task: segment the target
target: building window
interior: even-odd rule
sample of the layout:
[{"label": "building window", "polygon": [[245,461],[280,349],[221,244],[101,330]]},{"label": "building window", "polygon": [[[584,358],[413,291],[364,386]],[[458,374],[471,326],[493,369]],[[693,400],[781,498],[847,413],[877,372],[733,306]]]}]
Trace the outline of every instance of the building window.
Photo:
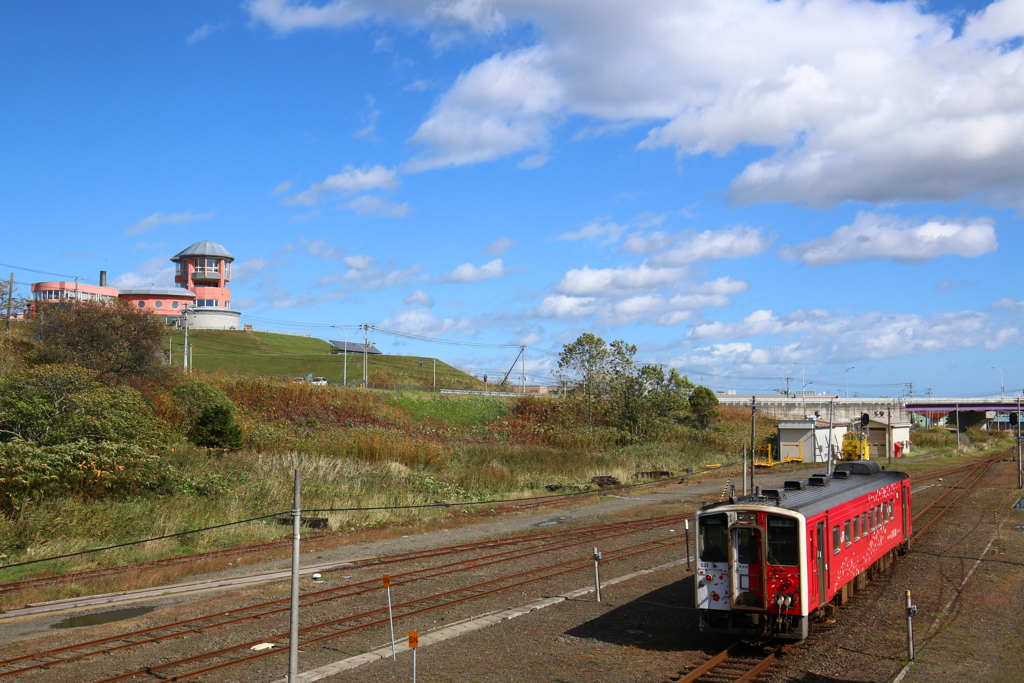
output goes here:
[{"label": "building window", "polygon": [[175,262],[175,274],[179,276],[182,275],[182,265],[180,261],[179,262]]},{"label": "building window", "polygon": [[137,305],[140,308],[144,308],[145,306],[145,302],[143,301],[139,301],[138,300]]},{"label": "building window", "polygon": [[173,309],[177,309],[179,306],[179,302],[175,301],[171,303],[171,305]]},{"label": "building window", "polygon": [[154,307],[160,309],[158,308],[162,308],[163,304],[161,301],[157,301],[154,303]]}]

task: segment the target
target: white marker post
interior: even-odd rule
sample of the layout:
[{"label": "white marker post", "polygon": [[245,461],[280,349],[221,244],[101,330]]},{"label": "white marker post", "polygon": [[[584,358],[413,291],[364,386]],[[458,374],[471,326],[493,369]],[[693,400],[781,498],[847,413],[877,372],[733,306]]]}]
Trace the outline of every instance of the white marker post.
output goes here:
[{"label": "white marker post", "polygon": [[388,606],[389,621],[391,637],[391,647],[392,649],[393,661],[397,660],[396,650],[392,607],[390,574],[383,574],[383,585],[386,589]]},{"label": "white marker post", "polygon": [[595,577],[596,599],[597,603],[602,601],[601,592],[601,586],[599,566],[602,556],[597,547],[593,547],[593,554]]},{"label": "white marker post", "polygon": [[687,570],[691,570],[690,540],[689,531],[689,520],[684,520],[685,530],[685,544],[686,552]]},{"label": "white marker post", "polygon": [[408,644],[413,653],[413,683],[416,683],[417,677],[417,661],[418,639],[418,632],[408,632]]},{"label": "white marker post", "polygon": [[299,595],[300,534],[301,514],[300,492],[301,480],[300,470],[296,469],[294,473],[293,509],[292,513],[293,523],[293,535],[290,613],[289,660],[288,683],[293,683],[297,682],[298,668]]}]

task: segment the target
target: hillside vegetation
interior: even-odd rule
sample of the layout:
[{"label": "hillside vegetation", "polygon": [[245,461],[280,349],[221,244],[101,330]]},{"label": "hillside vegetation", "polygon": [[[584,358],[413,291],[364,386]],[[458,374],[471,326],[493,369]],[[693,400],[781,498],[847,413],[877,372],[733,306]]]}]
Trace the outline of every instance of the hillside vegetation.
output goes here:
[{"label": "hillside vegetation", "polygon": [[[224,330],[193,330],[188,333],[194,368],[209,372],[220,371],[286,377],[304,377],[308,374],[327,378],[331,383],[341,384],[346,377],[350,386],[363,378],[363,356],[359,354],[343,354],[331,353],[333,346],[323,339],[263,332]],[[435,359],[421,357],[386,355],[368,355],[369,381],[379,383],[433,386]],[[436,360],[437,387],[483,389],[483,383],[470,375],[441,361]],[[184,350],[184,334],[181,330],[165,334],[164,349],[170,349],[174,366],[181,367]]]},{"label": "hillside vegetation", "polygon": [[[123,344],[109,345],[98,334],[94,348],[76,347],[72,356],[59,347],[57,329],[70,329],[84,312],[97,317],[93,327],[138,322],[132,309],[82,306],[77,311],[57,310],[0,342],[0,561],[10,563],[261,516],[290,509],[292,470],[303,471],[303,509],[357,508],[444,504],[450,507],[324,513],[334,529],[354,531],[400,525],[411,528],[453,515],[488,513],[490,507],[465,507],[470,502],[544,495],[549,484],[585,484],[597,475],[610,475],[630,484],[640,471],[675,471],[736,459],[749,437],[749,412],[718,410],[713,394],[675,374],[646,366],[632,368],[628,346],[612,372],[594,375],[583,390],[564,398],[446,395],[316,386],[252,374],[198,371],[189,376],[161,364],[165,330],[123,325],[135,335]],[[2,572],[0,582],[27,572],[52,571],[280,538],[285,532],[272,519],[52,564]],[[268,339],[250,335],[271,350],[316,343],[306,338]],[[141,369],[118,361],[117,354],[157,364]],[[773,434],[772,422],[761,418],[757,432],[766,440]],[[251,336],[236,332],[229,341]]]}]

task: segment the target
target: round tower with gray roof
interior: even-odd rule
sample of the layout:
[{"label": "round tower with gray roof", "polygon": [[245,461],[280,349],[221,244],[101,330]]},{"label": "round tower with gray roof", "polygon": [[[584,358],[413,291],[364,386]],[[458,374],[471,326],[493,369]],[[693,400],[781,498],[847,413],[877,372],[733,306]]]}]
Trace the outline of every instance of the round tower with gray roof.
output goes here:
[{"label": "round tower with gray roof", "polygon": [[188,327],[199,329],[239,329],[240,312],[231,309],[231,291],[226,287],[231,278],[233,256],[220,244],[208,240],[194,243],[169,259],[175,263],[175,284],[196,294],[194,302],[189,308]]}]

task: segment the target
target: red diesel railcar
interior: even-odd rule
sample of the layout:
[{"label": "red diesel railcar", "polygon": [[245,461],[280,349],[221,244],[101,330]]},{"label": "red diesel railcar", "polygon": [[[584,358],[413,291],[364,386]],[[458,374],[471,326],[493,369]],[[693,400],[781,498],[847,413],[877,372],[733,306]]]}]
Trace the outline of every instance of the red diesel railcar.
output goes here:
[{"label": "red diesel railcar", "polygon": [[868,578],[869,571],[886,567],[897,552],[904,552],[911,534],[910,478],[907,474],[882,470],[875,461],[840,462],[831,476],[819,473],[806,480],[786,481],[782,489],[756,489],[754,494],[704,506],[694,515],[698,542],[698,572],[696,578],[696,602],[702,630],[739,635],[749,639],[775,638],[798,641],[806,638],[811,620],[845,599]]}]

